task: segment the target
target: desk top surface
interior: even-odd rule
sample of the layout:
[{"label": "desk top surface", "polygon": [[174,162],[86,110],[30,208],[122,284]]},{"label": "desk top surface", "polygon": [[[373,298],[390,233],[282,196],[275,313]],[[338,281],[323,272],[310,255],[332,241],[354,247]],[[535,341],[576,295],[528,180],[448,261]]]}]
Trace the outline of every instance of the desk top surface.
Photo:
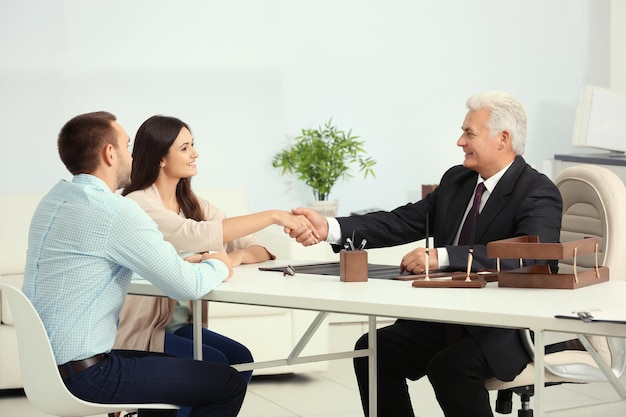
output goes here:
[{"label": "desk top surface", "polygon": [[[261,264],[237,266],[230,280],[224,283],[202,298],[211,301],[269,306],[364,315],[427,320],[489,326],[539,329],[555,331],[623,336],[626,335],[626,325],[610,323],[584,323],[578,320],[556,319],[555,315],[584,310],[603,309],[624,309],[626,294],[626,281],[611,281],[574,290],[506,288],[498,287],[496,281],[483,288],[413,288],[410,281],[371,279],[366,282],[341,282],[337,276],[302,274],[286,276],[279,272],[259,271],[259,266],[287,265],[288,261],[271,261]],[[132,281],[129,293],[160,296],[164,294],[146,281]]]}]

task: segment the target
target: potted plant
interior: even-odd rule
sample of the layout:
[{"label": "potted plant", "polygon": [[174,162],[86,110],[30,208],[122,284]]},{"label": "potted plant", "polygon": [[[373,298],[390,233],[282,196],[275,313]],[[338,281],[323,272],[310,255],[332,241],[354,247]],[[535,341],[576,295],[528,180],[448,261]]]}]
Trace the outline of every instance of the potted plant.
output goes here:
[{"label": "potted plant", "polygon": [[[274,155],[271,166],[282,169],[282,175],[295,173],[299,179],[312,188],[316,202],[309,203],[309,207],[314,208],[324,215],[331,216],[336,215],[337,207],[337,199],[329,203],[328,198],[333,187],[340,178],[346,179],[353,176],[350,172],[351,165],[357,164],[360,172],[364,173],[365,179],[369,175],[376,177],[372,167],[377,163],[371,157],[367,157],[363,146],[364,142],[359,140],[357,136],[353,136],[350,129],[347,133],[332,124],[332,119],[316,129],[302,129],[301,134],[293,139],[293,143],[285,149]],[[331,209],[324,209],[325,205],[330,205]]]}]

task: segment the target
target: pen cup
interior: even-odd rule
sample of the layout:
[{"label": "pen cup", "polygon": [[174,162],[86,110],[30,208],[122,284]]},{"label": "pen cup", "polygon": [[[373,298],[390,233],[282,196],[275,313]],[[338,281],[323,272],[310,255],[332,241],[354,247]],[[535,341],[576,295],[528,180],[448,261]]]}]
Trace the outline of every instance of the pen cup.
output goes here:
[{"label": "pen cup", "polygon": [[368,267],[367,252],[364,250],[340,250],[340,280],[344,282],[363,282],[368,280]]}]

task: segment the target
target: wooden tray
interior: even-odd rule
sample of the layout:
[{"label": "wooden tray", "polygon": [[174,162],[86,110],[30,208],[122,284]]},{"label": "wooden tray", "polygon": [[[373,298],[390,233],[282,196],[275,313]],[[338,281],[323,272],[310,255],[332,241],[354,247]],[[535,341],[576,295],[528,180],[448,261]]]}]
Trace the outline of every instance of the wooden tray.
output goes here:
[{"label": "wooden tray", "polygon": [[595,269],[578,269],[576,274],[571,273],[565,274],[551,274],[548,265],[534,265],[528,267],[507,271],[501,271],[499,275],[498,282],[498,287],[533,288],[564,289],[575,289],[608,281],[609,277],[609,271],[608,267],[598,267],[599,278]]},{"label": "wooden tray", "polygon": [[575,250],[578,255],[594,253],[596,245],[600,242],[598,238],[592,237],[564,243],[539,243],[538,236],[522,236],[514,238],[506,239],[487,243],[487,254],[488,258],[525,259],[558,260],[574,258]]},{"label": "wooden tray", "polygon": [[[609,277],[608,267],[582,268],[576,265],[574,273],[552,274],[548,265],[534,265],[513,270],[500,271],[498,275],[498,287],[565,289],[575,289],[607,281]],[[563,243],[552,243],[540,244],[537,236],[522,236],[518,237],[491,242],[487,244],[487,256],[491,258],[524,259],[559,260],[575,258],[581,255],[596,253],[599,242],[598,238],[594,237]]]}]

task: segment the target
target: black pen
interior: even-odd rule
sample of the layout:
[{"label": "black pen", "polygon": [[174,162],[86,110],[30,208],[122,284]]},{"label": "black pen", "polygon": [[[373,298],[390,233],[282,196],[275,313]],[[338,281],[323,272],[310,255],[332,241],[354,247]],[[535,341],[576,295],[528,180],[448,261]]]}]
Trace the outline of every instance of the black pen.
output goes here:
[{"label": "black pen", "polygon": [[474,254],[473,253],[473,248],[475,232],[475,224],[471,231],[468,244],[469,244],[468,256],[467,261],[467,273],[465,281],[471,281],[471,277],[470,277]]},{"label": "black pen", "polygon": [[425,240],[426,238],[425,247],[427,249],[429,249],[429,213],[426,213],[426,217],[425,236]]},{"label": "black pen", "polygon": [[425,275],[424,280],[426,281],[430,280],[429,275],[429,265],[430,261],[429,254],[429,215],[427,211],[426,216],[425,238],[426,239],[425,246],[426,250],[425,251]]}]

